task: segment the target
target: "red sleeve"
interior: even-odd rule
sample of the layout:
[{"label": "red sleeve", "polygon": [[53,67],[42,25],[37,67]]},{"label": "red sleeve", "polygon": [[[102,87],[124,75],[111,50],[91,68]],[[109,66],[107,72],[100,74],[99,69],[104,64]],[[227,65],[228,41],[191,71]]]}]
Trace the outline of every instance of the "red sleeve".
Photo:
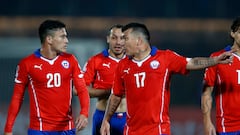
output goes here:
[{"label": "red sleeve", "polygon": [[87,117],[88,117],[90,104],[90,99],[86,86],[85,82],[83,78],[83,71],[82,73],[81,68],[77,61],[77,60],[74,56],[73,65],[73,82],[78,94],[78,96],[80,103],[81,109],[80,114],[82,114],[86,116]]},{"label": "red sleeve", "polygon": [[[217,65],[213,66],[212,66],[205,69],[204,78],[204,83],[203,81],[204,85],[209,86],[214,86],[216,79],[216,71]],[[211,57],[215,56],[213,54],[212,53]]]},{"label": "red sleeve", "polygon": [[125,94],[124,83],[123,84],[124,79],[123,81],[123,76],[125,73],[123,72],[122,65],[124,65],[124,64],[121,60],[120,63],[119,63],[115,72],[114,82],[113,85],[113,94],[117,96],[121,96]]},{"label": "red sleeve", "polygon": [[28,82],[27,69],[23,62],[21,62],[18,66],[16,72],[15,83],[14,87],[13,94],[10,105],[8,110],[8,114],[6,122],[4,131],[7,132],[12,132],[12,129],[16,118],[19,112],[23,101],[25,89]]},{"label": "red sleeve", "polygon": [[167,52],[166,58],[169,62],[168,68],[169,66],[169,68],[173,73],[186,74],[189,72],[186,68],[187,62],[186,57],[184,57],[180,55],[173,51],[169,50],[165,51]]},{"label": "red sleeve", "polygon": [[85,65],[83,70],[84,72],[84,78],[86,82],[86,85],[89,86],[90,86],[91,83],[93,83],[95,76],[95,59],[94,58],[96,57],[93,57],[89,59]]}]

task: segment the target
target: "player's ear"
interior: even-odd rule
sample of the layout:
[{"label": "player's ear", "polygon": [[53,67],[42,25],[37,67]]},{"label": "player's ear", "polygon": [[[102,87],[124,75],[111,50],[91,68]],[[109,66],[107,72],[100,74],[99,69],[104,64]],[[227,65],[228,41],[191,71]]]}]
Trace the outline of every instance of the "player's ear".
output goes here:
[{"label": "player's ear", "polygon": [[52,42],[52,36],[48,35],[46,38],[46,42],[51,44]]},{"label": "player's ear", "polygon": [[139,45],[140,45],[142,41],[140,37],[139,36],[136,40],[136,44]]},{"label": "player's ear", "polygon": [[106,38],[108,40],[106,40],[108,44],[110,40],[110,36],[106,36]]},{"label": "player's ear", "polygon": [[231,30],[230,34],[233,39],[235,37],[235,33],[232,31]]}]

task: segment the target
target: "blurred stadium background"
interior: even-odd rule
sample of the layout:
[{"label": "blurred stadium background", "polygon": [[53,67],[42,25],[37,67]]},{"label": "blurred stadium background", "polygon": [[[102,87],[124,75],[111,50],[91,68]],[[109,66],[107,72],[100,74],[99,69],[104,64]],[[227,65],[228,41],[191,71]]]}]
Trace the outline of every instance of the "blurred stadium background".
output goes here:
[{"label": "blurred stadium background", "polygon": [[[57,19],[62,21],[67,24],[69,39],[69,47],[68,51],[76,55],[82,67],[87,59],[92,55],[100,52],[103,48],[107,47],[105,43],[106,31],[110,26],[117,23],[122,24],[135,21],[145,23],[149,29],[151,34],[151,43],[161,49],[171,49],[182,55],[189,57],[200,56],[209,56],[211,52],[224,48],[226,45],[231,44],[229,33],[231,22],[240,12],[239,6],[240,0],[150,0],[146,1],[140,0],[124,0],[118,1],[104,0],[100,1],[96,0],[74,0],[70,1],[64,0],[43,0],[39,1],[25,0],[1,0],[0,9],[0,89],[0,135],[3,131],[8,107],[12,93],[15,70],[16,66],[20,59],[33,52],[35,49],[40,47],[40,42],[38,38],[37,31],[39,24],[46,19]],[[173,75],[171,87],[171,105],[170,109],[173,135],[202,135],[203,131],[200,106],[200,100],[202,84],[203,70],[198,71],[193,71],[186,76]],[[15,124],[14,129],[14,134],[22,135],[27,134],[28,120],[29,113],[28,106],[28,96],[26,92],[24,102]],[[91,135],[91,118],[95,105],[95,99],[91,99],[91,113],[89,119],[90,122],[88,128],[77,134],[86,135]],[[73,105],[74,115],[78,114],[79,106],[76,98],[73,98]]]}]

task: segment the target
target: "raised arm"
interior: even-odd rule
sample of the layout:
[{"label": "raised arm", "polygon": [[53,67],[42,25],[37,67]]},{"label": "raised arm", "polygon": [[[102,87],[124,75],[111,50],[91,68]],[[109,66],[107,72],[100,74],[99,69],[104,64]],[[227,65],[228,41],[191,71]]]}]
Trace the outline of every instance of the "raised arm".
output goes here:
[{"label": "raised arm", "polygon": [[216,130],[211,120],[211,116],[212,102],[212,95],[213,87],[208,86],[204,86],[203,91],[201,98],[201,106],[203,117],[204,131],[204,135],[216,135]]},{"label": "raised arm", "polygon": [[228,51],[230,52],[225,52],[218,56],[212,57],[198,57],[192,58],[189,60],[188,61],[186,68],[189,70],[195,70],[202,69],[208,67],[213,66],[217,64],[227,64],[232,62],[232,51]]}]

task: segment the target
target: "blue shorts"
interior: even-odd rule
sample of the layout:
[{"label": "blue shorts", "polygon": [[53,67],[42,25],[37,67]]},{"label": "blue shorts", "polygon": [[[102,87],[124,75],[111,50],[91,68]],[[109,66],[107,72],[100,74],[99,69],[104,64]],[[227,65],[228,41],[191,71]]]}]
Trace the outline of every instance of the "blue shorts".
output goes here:
[{"label": "blue shorts", "polygon": [[237,132],[228,132],[222,133],[224,132],[218,133],[216,134],[219,135],[240,135],[240,131],[235,131]]},{"label": "blue shorts", "polygon": [[[113,135],[123,135],[124,128],[126,121],[126,112],[122,113],[114,113],[114,114],[111,119],[110,122],[110,134]],[[93,116],[93,120],[92,135],[100,135],[100,130],[105,111],[98,110],[96,109],[94,114]]]},{"label": "blue shorts", "polygon": [[76,129],[61,131],[42,131],[30,129],[28,129],[28,135],[76,135]]}]

